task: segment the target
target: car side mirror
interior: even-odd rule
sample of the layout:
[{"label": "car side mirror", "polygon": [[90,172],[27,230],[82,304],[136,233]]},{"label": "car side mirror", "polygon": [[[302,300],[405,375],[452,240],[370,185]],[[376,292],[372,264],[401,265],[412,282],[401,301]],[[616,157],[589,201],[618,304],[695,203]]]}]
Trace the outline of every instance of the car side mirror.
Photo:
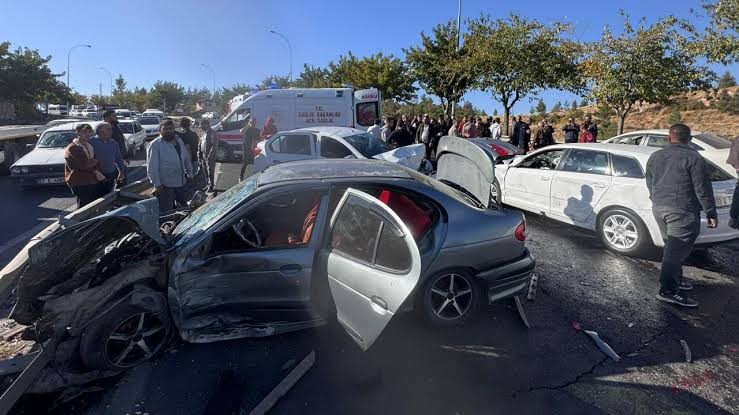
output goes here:
[{"label": "car side mirror", "polygon": [[33,150],[35,148],[36,144],[29,143],[27,144],[26,145],[26,149],[29,150]]}]

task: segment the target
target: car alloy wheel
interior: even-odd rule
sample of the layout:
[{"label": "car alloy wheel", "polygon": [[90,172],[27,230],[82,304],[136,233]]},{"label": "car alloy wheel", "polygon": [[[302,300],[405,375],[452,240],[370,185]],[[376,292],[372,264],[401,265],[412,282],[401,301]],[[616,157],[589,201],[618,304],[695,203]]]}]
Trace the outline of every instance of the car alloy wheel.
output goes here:
[{"label": "car alloy wheel", "polygon": [[639,243],[639,229],[635,222],[630,218],[622,214],[616,213],[607,216],[602,225],[602,233],[608,243],[615,248],[622,251],[627,251],[632,249]]},{"label": "car alloy wheel", "polygon": [[439,276],[432,284],[429,293],[429,303],[433,312],[437,318],[444,320],[455,320],[466,316],[473,303],[473,289],[468,279],[461,275],[454,273],[450,273]]},{"label": "car alloy wheel", "polygon": [[112,366],[123,368],[133,367],[149,359],[160,350],[167,340],[167,332],[165,324],[157,313],[147,312],[141,312],[124,320],[114,328],[108,337],[105,347],[105,357]]}]

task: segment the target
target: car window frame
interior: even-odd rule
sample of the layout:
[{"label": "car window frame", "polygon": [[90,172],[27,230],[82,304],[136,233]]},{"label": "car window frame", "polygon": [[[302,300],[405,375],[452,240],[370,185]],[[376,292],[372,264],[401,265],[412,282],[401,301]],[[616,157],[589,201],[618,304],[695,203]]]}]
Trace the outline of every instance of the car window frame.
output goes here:
[{"label": "car window frame", "polygon": [[[322,153],[323,151],[323,143],[324,139],[332,140],[340,144],[355,158],[359,158],[357,154],[358,152],[354,147],[343,141],[341,141],[337,138],[326,135],[320,135],[318,141],[318,148],[316,158],[339,159],[332,157],[324,157]],[[344,159],[347,157],[343,157]]]},{"label": "car window frame", "polygon": [[[309,158],[316,158],[315,140],[315,134],[308,132],[282,132],[284,133],[279,133],[274,136],[270,138],[269,143],[264,147],[268,148],[271,154],[281,154],[289,156],[305,156]],[[310,154],[291,153],[276,151],[272,148],[275,142],[286,137],[290,137],[293,136],[307,136],[309,141],[309,146]]]},{"label": "car window frame", "polygon": [[[576,148],[569,148],[563,158],[558,165],[556,171],[565,173],[588,174],[600,176],[612,176],[612,170],[610,152],[602,150],[597,149],[583,148],[580,147]],[[570,154],[575,151],[591,152],[605,154],[607,159],[606,162],[606,172],[602,174],[598,173],[593,173],[563,170],[564,162],[568,159]]]},{"label": "car window frame", "polygon": [[563,152],[562,158],[558,164],[554,169],[548,169],[543,171],[559,171],[563,159],[566,158],[570,149],[568,148],[555,148],[551,149],[546,149],[546,150],[525,156],[523,160],[514,167],[519,168],[537,170],[544,170],[540,168],[524,167],[523,164],[529,160],[546,153],[554,152],[555,151],[559,151]]},{"label": "car window frame", "polygon": [[[640,161],[635,157],[628,155],[609,153],[610,176],[615,178],[619,178],[639,180],[644,180],[646,176],[644,167]],[[641,177],[619,176],[615,175],[614,161],[615,157],[621,157],[633,160],[639,167],[641,173]]]}]

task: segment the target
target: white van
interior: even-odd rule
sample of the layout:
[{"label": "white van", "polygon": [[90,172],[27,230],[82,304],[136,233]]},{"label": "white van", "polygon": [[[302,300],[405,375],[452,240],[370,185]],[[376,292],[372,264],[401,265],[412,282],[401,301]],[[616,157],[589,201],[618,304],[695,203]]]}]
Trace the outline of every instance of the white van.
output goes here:
[{"label": "white van", "polygon": [[143,112],[142,117],[153,116],[159,117],[160,119],[165,118],[165,114],[163,111],[156,109],[148,109]]},{"label": "white van", "polygon": [[272,117],[279,131],[287,131],[299,128],[323,126],[349,127],[366,129],[373,125],[375,118],[381,118],[381,93],[375,88],[356,91],[352,88],[292,88],[288,89],[273,89],[256,92],[244,97],[237,106],[219,123],[214,126],[219,138],[218,157],[221,161],[242,153],[242,139],[240,132],[251,116],[255,119],[255,126],[261,129],[268,117]]},{"label": "white van", "polygon": [[130,119],[132,116],[131,111],[127,109],[114,109],[115,113],[118,119]]},{"label": "white van", "polygon": [[47,109],[49,115],[54,115],[67,116],[68,114],[68,109],[67,105],[59,104],[49,104]]}]

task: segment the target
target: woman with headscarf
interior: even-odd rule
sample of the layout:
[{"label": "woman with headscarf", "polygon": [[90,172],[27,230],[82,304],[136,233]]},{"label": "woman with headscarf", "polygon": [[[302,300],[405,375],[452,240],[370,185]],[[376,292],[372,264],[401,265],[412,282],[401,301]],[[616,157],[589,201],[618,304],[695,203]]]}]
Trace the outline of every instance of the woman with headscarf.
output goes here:
[{"label": "woman with headscarf", "polygon": [[75,129],[77,136],[66,148],[64,153],[65,163],[65,181],[70,188],[77,201],[78,208],[83,207],[99,197],[101,194],[99,183],[105,180],[105,176],[99,171],[100,165],[99,161],[94,158],[94,151],[92,146],[89,141],[93,133],[92,127],[88,124],[84,123],[78,125]]},{"label": "woman with headscarf", "polygon": [[272,116],[269,116],[266,120],[260,135],[260,138],[264,140],[270,137],[278,132],[277,126],[275,124],[274,120]]}]

